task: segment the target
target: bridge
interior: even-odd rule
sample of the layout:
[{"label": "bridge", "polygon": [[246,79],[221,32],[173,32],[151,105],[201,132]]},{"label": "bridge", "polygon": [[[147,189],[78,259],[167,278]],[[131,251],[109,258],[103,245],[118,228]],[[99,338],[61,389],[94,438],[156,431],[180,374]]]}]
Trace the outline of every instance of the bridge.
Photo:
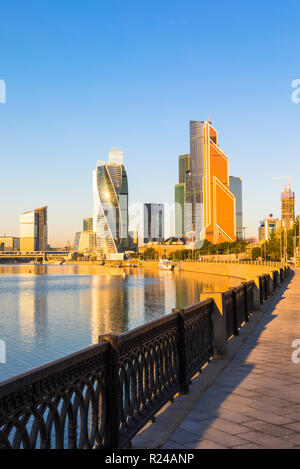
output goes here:
[{"label": "bridge", "polygon": [[69,255],[69,251],[37,251],[31,252],[9,251],[0,251],[0,264],[2,260],[3,261],[19,261],[24,262],[34,260],[44,260],[57,258],[61,258]]}]

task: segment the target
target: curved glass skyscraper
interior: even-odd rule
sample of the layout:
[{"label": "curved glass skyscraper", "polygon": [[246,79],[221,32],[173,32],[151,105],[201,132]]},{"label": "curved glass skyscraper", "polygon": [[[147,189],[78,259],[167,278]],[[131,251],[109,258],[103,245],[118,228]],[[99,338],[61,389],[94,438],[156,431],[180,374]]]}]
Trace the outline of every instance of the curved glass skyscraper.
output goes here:
[{"label": "curved glass skyscraper", "polygon": [[109,162],[97,161],[96,169],[93,173],[93,186],[94,200],[93,223],[93,230],[96,234],[96,247],[104,253],[115,253],[124,251],[128,245],[128,184],[126,171],[123,162],[123,153],[118,149],[112,149],[109,154]]}]

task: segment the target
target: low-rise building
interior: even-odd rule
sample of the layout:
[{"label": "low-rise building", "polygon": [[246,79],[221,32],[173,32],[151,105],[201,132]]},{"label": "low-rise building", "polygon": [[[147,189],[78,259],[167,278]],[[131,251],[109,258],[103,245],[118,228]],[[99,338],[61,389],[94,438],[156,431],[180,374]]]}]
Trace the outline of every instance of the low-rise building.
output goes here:
[{"label": "low-rise building", "polygon": [[3,251],[19,251],[20,249],[20,238],[12,236],[3,236],[1,237],[0,238],[0,245],[3,245]]}]

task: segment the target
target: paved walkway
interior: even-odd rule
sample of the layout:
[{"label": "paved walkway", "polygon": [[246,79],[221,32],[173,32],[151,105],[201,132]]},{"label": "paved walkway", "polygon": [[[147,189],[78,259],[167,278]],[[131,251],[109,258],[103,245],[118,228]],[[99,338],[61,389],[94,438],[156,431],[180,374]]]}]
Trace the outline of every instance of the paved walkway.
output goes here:
[{"label": "paved walkway", "polygon": [[227,367],[215,382],[200,399],[197,404],[171,436],[162,448],[168,449],[216,449],[231,448],[238,449],[295,448],[300,449],[300,365],[292,362],[292,342],[300,337],[300,269],[298,269],[284,292],[278,292],[278,301],[274,309],[267,312]]}]

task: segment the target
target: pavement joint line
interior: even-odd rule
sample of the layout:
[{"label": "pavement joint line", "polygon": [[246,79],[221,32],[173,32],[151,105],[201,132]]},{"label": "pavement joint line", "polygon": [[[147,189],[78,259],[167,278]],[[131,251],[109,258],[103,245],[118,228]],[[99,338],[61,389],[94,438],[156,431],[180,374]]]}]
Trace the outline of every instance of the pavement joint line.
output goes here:
[{"label": "pavement joint line", "polygon": [[[159,449],[166,443],[205,393],[217,380],[232,361],[240,349],[267,313],[275,311],[274,306],[281,298],[292,278],[294,273],[284,280],[275,293],[261,306],[261,310],[254,311],[250,318],[249,322],[244,324],[240,330],[239,335],[230,339],[228,343],[228,353],[226,359],[213,359],[200,375],[195,378],[190,389],[190,393],[184,396],[180,395],[162,412],[157,414],[155,423],[151,424],[140,431],[135,437],[132,442],[132,449]],[[194,394],[193,391],[196,387],[199,388]],[[205,407],[202,411],[205,412]]]}]

